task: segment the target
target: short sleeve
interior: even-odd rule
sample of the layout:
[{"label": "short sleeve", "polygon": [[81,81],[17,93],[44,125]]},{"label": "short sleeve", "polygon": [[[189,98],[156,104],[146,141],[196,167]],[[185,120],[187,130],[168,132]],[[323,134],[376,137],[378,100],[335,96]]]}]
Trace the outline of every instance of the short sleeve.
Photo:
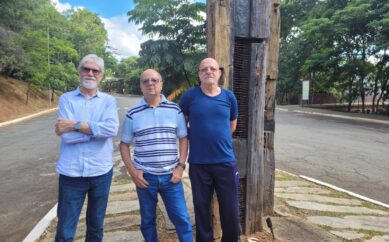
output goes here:
[{"label": "short sleeve", "polygon": [[178,138],[182,138],[186,136],[187,136],[187,127],[186,123],[185,118],[182,111],[180,111],[177,115],[177,136]]},{"label": "short sleeve", "polygon": [[234,120],[238,118],[238,106],[236,97],[235,97],[234,93],[230,92],[229,91],[229,96],[231,105],[230,110],[230,121]]},{"label": "short sleeve", "polygon": [[121,137],[121,141],[124,143],[130,144],[132,142],[133,138],[133,121],[131,117],[127,115],[124,120],[122,128]]},{"label": "short sleeve", "polygon": [[189,104],[188,91],[186,91],[181,97],[179,105],[184,115],[185,116],[189,116]]}]

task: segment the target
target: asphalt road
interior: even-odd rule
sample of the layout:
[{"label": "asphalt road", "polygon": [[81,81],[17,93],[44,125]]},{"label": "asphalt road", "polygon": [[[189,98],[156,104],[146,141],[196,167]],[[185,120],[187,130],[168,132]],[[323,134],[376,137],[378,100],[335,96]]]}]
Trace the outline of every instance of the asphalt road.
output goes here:
[{"label": "asphalt road", "polygon": [[389,124],[377,124],[369,122],[350,120],[284,111],[276,111],[275,149],[276,168],[290,172],[297,175],[303,175],[317,179],[381,202],[389,204]]},{"label": "asphalt road", "polygon": [[0,192],[1,196],[0,203],[0,241],[21,241],[35,225],[53,206],[56,202],[57,192],[57,177],[54,167],[58,156],[59,142],[59,138],[55,135],[53,127],[55,120],[55,112],[32,119],[0,128]]},{"label": "asphalt road", "polygon": [[[57,202],[57,188],[58,176],[55,171],[55,167],[59,152],[59,139],[54,132],[54,125],[56,117],[56,112],[51,113],[18,123],[0,127],[0,209],[0,242],[9,242],[22,241],[28,234],[31,230]],[[126,97],[118,96],[119,115],[122,122],[127,109],[138,101],[140,97]]]}]

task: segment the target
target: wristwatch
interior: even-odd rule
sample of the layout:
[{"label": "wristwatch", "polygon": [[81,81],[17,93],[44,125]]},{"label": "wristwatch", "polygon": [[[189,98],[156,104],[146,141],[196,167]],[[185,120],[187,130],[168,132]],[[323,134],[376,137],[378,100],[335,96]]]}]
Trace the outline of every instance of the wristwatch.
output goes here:
[{"label": "wristwatch", "polygon": [[179,162],[178,162],[176,167],[181,167],[184,171],[186,167],[186,166],[187,165]]},{"label": "wristwatch", "polygon": [[81,122],[79,121],[77,121],[74,127],[75,132],[76,131],[79,131],[81,128]]}]

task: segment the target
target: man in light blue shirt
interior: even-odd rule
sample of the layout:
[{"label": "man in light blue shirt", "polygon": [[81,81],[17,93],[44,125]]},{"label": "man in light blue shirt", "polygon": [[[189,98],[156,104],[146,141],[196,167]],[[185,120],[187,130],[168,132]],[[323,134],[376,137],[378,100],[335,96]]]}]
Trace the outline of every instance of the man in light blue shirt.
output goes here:
[{"label": "man in light blue shirt", "polygon": [[84,57],[79,64],[78,71],[80,78],[80,85],[76,90],[68,92],[62,95],[59,100],[58,117],[55,127],[56,134],[61,137],[61,151],[56,170],[60,175],[59,180],[58,203],[57,215],[58,219],[57,230],[55,241],[73,241],[79,217],[86,195],[88,195],[88,200],[86,222],[86,236],[85,241],[102,241],[104,219],[112,176],[112,160],[113,148],[112,137],[117,135],[119,124],[115,98],[98,90],[98,86],[103,77],[104,69],[104,60],[93,54]]},{"label": "man in light blue shirt", "polygon": [[[167,100],[161,93],[163,83],[160,74],[154,70],[148,69],[141,74],[140,81],[141,90],[144,96],[139,103],[132,107],[128,112],[123,124],[120,147],[121,156],[132,179],[136,185],[137,192],[140,206],[141,220],[141,232],[146,242],[154,242],[158,241],[157,237],[156,220],[156,208],[158,200],[158,192],[161,195],[170,219],[174,225],[180,242],[193,242],[192,227],[187,210],[183,187],[181,180],[184,169],[188,151],[188,145],[186,123],[181,109],[174,103]],[[129,149],[132,141],[135,141],[135,148],[133,161]],[[179,140],[179,156],[177,152],[177,137]]]}]

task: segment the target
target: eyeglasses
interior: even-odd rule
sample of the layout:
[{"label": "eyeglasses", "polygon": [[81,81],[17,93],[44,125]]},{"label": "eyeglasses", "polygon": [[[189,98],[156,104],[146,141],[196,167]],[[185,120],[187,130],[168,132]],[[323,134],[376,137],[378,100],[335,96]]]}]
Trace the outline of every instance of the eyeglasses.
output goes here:
[{"label": "eyeglasses", "polygon": [[144,79],[139,81],[144,85],[149,84],[147,83],[156,84],[160,82],[160,81],[159,79],[152,78],[146,79]]},{"label": "eyeglasses", "polygon": [[91,70],[93,74],[96,75],[100,73],[101,73],[101,71],[96,69],[85,67],[81,67],[81,71],[85,73],[90,73]]},{"label": "eyeglasses", "polygon": [[220,69],[213,67],[203,67],[205,68],[201,68],[199,71],[204,73],[208,71],[209,69],[211,72],[215,72]]}]

